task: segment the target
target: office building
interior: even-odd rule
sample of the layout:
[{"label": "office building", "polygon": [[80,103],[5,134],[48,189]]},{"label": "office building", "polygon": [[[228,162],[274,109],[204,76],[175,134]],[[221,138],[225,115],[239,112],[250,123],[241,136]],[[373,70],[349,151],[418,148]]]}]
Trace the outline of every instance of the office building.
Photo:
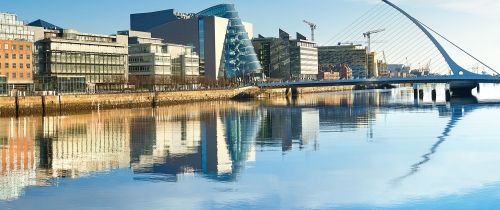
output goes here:
[{"label": "office building", "polygon": [[129,36],[129,84],[134,85],[138,88],[146,88],[158,90],[162,90],[173,84],[180,83],[184,84],[189,83],[197,83],[199,75],[199,58],[192,46],[179,45],[179,44],[164,43],[162,39],[156,38],[152,38],[150,32],[127,31],[123,31],[118,34]]},{"label": "office building", "polygon": [[[355,78],[366,78],[369,74],[369,67],[377,65],[369,65],[369,58],[366,47],[359,45],[339,45],[337,46],[324,46],[318,47],[319,61],[320,68],[331,66],[346,65],[352,70],[352,76]],[[375,55],[373,54],[372,60],[376,60],[373,59]],[[372,69],[372,74],[374,74]]]},{"label": "office building", "polygon": [[264,67],[267,77],[277,79],[299,79],[304,80],[313,79],[317,79],[318,73],[318,52],[316,47],[316,43],[309,41],[301,34],[297,33],[297,38],[292,40],[289,34],[280,29],[279,32],[279,38],[267,38],[260,36],[252,41],[258,52],[258,56],[266,59],[261,63],[267,67]]},{"label": "office building", "polygon": [[31,30],[31,27],[27,26],[21,21],[18,20],[16,14],[4,13],[0,13],[0,75],[6,75],[9,89],[16,89],[26,91],[31,91],[33,88],[33,64],[32,59],[33,53],[33,42],[35,39],[35,32]]},{"label": "office building", "polygon": [[3,75],[0,75],[0,95],[8,94],[7,93],[7,77]]},{"label": "office building", "polygon": [[259,75],[261,71],[261,67],[250,39],[252,38],[253,28],[253,24],[242,22],[233,4],[222,4],[207,9],[197,13],[177,13],[173,9],[149,13],[131,14],[131,30],[151,32],[152,36],[156,38],[162,38],[167,42],[194,46],[200,58],[200,73],[208,79],[212,79],[246,77],[253,75]]},{"label": "office building", "polygon": [[[58,29],[54,30],[54,25],[43,22],[45,25],[44,38],[36,42],[36,60],[37,66],[36,71],[37,89],[64,92],[78,92],[108,90],[114,90],[123,88],[128,79],[128,37],[124,35],[105,35],[82,33],[72,29]],[[38,21],[31,24],[32,25],[44,27]]]},{"label": "office building", "polygon": [[378,77],[379,75],[378,61],[377,60],[376,53],[374,52],[370,52],[368,55],[368,76],[369,78]]},{"label": "office building", "polygon": [[263,74],[265,78],[267,78],[271,77],[270,72],[271,74],[270,68],[271,70],[271,47],[272,43],[276,40],[276,38],[272,38],[264,37],[263,36],[259,34],[257,38],[252,39],[252,43],[262,68],[262,74]]}]

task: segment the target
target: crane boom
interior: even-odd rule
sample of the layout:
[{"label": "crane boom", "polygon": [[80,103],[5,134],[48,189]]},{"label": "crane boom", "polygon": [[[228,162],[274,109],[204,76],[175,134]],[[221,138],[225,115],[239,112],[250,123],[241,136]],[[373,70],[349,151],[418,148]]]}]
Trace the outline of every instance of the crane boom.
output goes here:
[{"label": "crane boom", "polygon": [[314,33],[317,28],[317,25],[309,21],[305,20],[302,21],[307,24],[310,27],[311,31],[311,39],[313,42],[315,38],[314,37]]},{"label": "crane boom", "polygon": [[385,29],[376,29],[378,30],[374,30],[363,33],[363,35],[366,39],[367,37],[368,43],[368,53],[372,52],[371,51],[371,35],[374,34],[379,33],[385,31]]}]

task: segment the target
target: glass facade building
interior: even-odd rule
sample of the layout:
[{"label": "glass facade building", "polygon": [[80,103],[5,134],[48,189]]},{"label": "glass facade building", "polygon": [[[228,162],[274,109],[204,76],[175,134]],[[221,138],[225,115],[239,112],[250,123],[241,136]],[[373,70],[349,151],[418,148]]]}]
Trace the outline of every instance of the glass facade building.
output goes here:
[{"label": "glass facade building", "polygon": [[199,71],[201,75],[208,79],[246,77],[252,75],[260,75],[262,68],[251,42],[253,27],[251,23],[243,22],[239,16],[233,4],[221,4],[196,13],[183,13],[175,12],[173,9],[147,13],[133,14],[130,17],[131,29],[134,30],[150,32],[154,38],[160,38],[170,43],[193,46],[198,53],[199,57]]},{"label": "glass facade building", "polygon": [[0,75],[0,95],[7,94],[7,77],[5,76]]},{"label": "glass facade building", "polygon": [[[227,27],[227,31],[224,43],[223,55],[224,63],[224,75],[228,78],[239,77],[255,73],[259,73],[262,68],[256,54],[250,39],[244,25],[237,12],[233,4],[222,4],[207,9],[197,14],[200,19],[200,22],[203,21],[203,17],[210,16],[215,16],[225,18],[229,20],[229,23]],[[200,36],[200,43],[204,43],[203,37]]]},{"label": "glass facade building", "polygon": [[[43,90],[55,90],[49,87],[62,87],[66,84],[75,84],[75,88],[62,88],[66,90],[80,90],[82,83],[87,84],[89,91],[98,90],[116,90],[121,89],[128,79],[128,41],[126,36],[117,35],[111,36],[82,33],[69,29],[63,30],[45,30],[45,39],[36,42],[37,64],[36,80],[38,84],[36,89]],[[47,85],[46,81],[63,82],[53,85]],[[58,77],[53,80],[52,77]],[[84,81],[80,81],[83,77]],[[56,90],[63,90],[59,88]]]}]

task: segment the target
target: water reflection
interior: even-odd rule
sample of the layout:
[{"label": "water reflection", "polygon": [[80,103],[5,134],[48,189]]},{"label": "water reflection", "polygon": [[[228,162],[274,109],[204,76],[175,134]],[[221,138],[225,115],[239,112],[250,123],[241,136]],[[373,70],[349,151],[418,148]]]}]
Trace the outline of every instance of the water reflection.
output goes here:
[{"label": "water reflection", "polygon": [[439,148],[447,139],[452,131],[462,119],[466,114],[470,113],[481,106],[477,106],[478,101],[475,96],[465,98],[452,98],[450,107],[443,106],[439,108],[440,116],[449,116],[450,118],[449,122],[446,125],[441,135],[437,137],[437,141],[432,145],[428,153],[422,155],[422,160],[412,165],[410,171],[405,175],[395,179],[395,185],[407,178],[416,174],[422,166],[431,161],[432,156],[437,152]]},{"label": "water reflection", "polygon": [[[258,160],[258,152],[277,151],[286,156],[298,150],[320,150],[322,144],[336,139],[329,139],[331,134],[341,134],[352,133],[362,130],[367,132],[363,139],[376,139],[378,132],[377,126],[388,112],[415,113],[421,112],[434,114],[448,122],[438,125],[441,134],[431,144],[412,159],[412,164],[405,165],[405,170],[389,174],[397,183],[401,183],[418,172],[435,157],[454,129],[465,116],[480,108],[497,105],[487,104],[474,104],[474,99],[460,103],[452,100],[452,104],[415,102],[412,97],[411,90],[393,90],[377,92],[366,91],[355,94],[332,94],[306,95],[293,99],[281,98],[267,101],[198,103],[151,109],[140,109],[105,111],[73,116],[57,116],[38,118],[0,119],[0,200],[6,201],[18,199],[23,196],[23,191],[30,186],[56,186],[62,179],[78,179],[113,171],[117,169],[129,169],[133,173],[132,180],[143,183],[158,182],[166,183],[179,182],[183,177],[192,176],[219,183],[236,183],[251,163]],[[320,141],[321,135],[329,137]]]}]

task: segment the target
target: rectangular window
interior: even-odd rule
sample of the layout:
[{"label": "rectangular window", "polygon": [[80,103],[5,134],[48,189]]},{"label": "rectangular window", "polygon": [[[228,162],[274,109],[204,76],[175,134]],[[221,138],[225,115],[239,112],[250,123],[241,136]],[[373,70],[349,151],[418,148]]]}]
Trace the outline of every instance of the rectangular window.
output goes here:
[{"label": "rectangular window", "polygon": [[12,59],[16,59],[17,55],[16,57],[16,54],[12,54]]},{"label": "rectangular window", "polygon": [[24,74],[23,73],[19,73],[19,77],[22,78],[24,78]]},{"label": "rectangular window", "polygon": [[9,45],[8,44],[4,44],[4,49],[7,50],[9,49]]},{"label": "rectangular window", "polygon": [[31,68],[31,64],[26,64],[26,66],[28,69]]},{"label": "rectangular window", "polygon": [[24,59],[24,55],[22,54],[20,54],[19,57],[19,59]]},{"label": "rectangular window", "polygon": [[9,63],[5,63],[5,68],[9,68]]},{"label": "rectangular window", "polygon": [[17,47],[14,43],[12,46],[13,51],[14,49],[15,51]]},{"label": "rectangular window", "polygon": [[30,45],[26,45],[26,49],[29,50],[31,49],[31,46]]},{"label": "rectangular window", "polygon": [[12,68],[16,68],[17,66],[17,64],[16,63],[12,63]]},{"label": "rectangular window", "polygon": [[24,64],[22,63],[20,63],[19,66],[22,70],[24,68]]},{"label": "rectangular window", "polygon": [[12,78],[16,78],[17,77],[16,73],[12,73]]},{"label": "rectangular window", "polygon": [[27,59],[31,59],[31,55],[27,54],[29,55],[26,55],[26,57]]},{"label": "rectangular window", "polygon": [[7,52],[5,55],[5,59],[8,59],[9,58],[9,54]]},{"label": "rectangular window", "polygon": [[24,49],[23,45],[20,45],[19,48],[19,50],[24,50]]},{"label": "rectangular window", "polygon": [[28,72],[27,74],[27,78],[31,78],[31,73]]}]

